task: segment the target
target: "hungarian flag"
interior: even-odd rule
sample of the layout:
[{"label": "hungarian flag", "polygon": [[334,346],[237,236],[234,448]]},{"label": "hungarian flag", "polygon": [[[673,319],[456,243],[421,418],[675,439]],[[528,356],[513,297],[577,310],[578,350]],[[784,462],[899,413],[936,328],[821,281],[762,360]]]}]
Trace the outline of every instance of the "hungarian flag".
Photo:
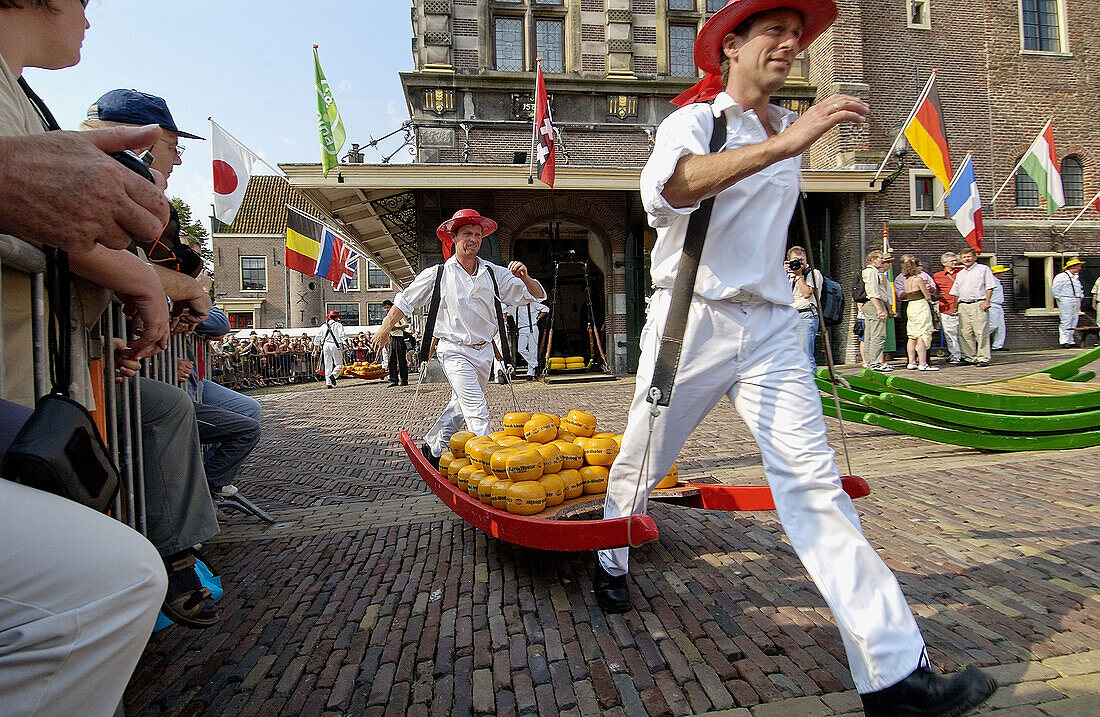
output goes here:
[{"label": "hungarian flag", "polygon": [[321,244],[324,238],[325,228],[321,222],[287,205],[287,234],[285,254],[285,264],[287,268],[309,276],[315,275],[321,250]]},{"label": "hungarian flag", "polygon": [[1053,137],[1052,120],[1049,120],[1022,159],[1020,165],[1036,184],[1039,191],[1046,199],[1048,214],[1052,214],[1066,204]]},{"label": "hungarian flag", "polygon": [[542,71],[540,63],[537,70],[534,124],[536,140],[537,162],[537,172],[539,181],[553,189],[555,170],[554,130]]},{"label": "hungarian flag", "polygon": [[346,139],[345,131],[328,83],[321,68],[317,51],[318,46],[314,44],[315,75],[318,110],[318,123],[320,139],[322,150],[322,162],[323,174],[326,178],[331,168],[338,164],[338,154]]},{"label": "hungarian flag", "polygon": [[212,126],[211,143],[213,163],[214,217],[226,225],[232,224],[240,207],[254,163],[259,160],[258,156],[235,140],[211,119]]},{"label": "hungarian flag", "polygon": [[935,83],[933,78],[923,98],[919,101],[912,119],[904,130],[904,134],[913,149],[925,164],[940,181],[943,187],[949,187],[953,176],[942,110]]},{"label": "hungarian flag", "polygon": [[347,240],[325,226],[322,233],[321,251],[316,264],[315,275],[330,280],[335,290],[345,292],[349,290],[349,280],[355,276],[360,255],[351,246]]},{"label": "hungarian flag", "polygon": [[949,211],[958,229],[968,244],[977,252],[982,252],[982,238],[984,234],[981,211],[981,204],[972,161],[972,155],[968,154],[962,165],[958,170],[954,184],[950,189],[945,201]]}]

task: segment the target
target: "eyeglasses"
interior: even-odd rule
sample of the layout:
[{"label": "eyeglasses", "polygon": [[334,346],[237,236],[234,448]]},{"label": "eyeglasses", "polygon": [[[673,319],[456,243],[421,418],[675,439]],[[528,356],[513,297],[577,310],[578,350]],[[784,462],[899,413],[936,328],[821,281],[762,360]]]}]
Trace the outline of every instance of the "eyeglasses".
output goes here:
[{"label": "eyeglasses", "polygon": [[168,148],[176,154],[176,156],[182,158],[186,148],[178,143],[171,143],[166,140],[162,138],[157,140],[160,142],[163,142]]}]

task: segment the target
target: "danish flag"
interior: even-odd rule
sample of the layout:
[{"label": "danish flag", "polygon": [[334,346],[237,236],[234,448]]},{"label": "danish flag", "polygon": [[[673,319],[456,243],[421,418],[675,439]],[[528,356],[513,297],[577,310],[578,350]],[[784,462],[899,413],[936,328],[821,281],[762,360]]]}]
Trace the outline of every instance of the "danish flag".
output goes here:
[{"label": "danish flag", "polygon": [[537,145],[537,169],[538,179],[552,189],[554,184],[555,162],[554,131],[541,64],[537,68],[537,74],[534,123]]}]

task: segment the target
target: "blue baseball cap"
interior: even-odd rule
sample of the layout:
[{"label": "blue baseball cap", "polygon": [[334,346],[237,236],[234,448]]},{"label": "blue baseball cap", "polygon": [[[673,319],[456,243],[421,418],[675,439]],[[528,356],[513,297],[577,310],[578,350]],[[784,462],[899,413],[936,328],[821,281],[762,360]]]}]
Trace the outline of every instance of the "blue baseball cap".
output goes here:
[{"label": "blue baseball cap", "polygon": [[199,136],[179,130],[163,98],[134,90],[118,89],[106,93],[90,106],[87,114],[88,118],[142,126],[152,124],[156,124],[165,129],[176,132],[179,137],[190,139],[205,139]]}]

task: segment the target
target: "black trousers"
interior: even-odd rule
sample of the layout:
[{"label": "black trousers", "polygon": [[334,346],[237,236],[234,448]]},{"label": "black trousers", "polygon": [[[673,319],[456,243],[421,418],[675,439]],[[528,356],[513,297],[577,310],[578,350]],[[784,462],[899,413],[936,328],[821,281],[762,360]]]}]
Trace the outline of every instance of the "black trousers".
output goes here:
[{"label": "black trousers", "polygon": [[395,383],[408,384],[408,374],[407,349],[405,340],[403,336],[391,336],[388,363],[389,380],[391,384]]}]

